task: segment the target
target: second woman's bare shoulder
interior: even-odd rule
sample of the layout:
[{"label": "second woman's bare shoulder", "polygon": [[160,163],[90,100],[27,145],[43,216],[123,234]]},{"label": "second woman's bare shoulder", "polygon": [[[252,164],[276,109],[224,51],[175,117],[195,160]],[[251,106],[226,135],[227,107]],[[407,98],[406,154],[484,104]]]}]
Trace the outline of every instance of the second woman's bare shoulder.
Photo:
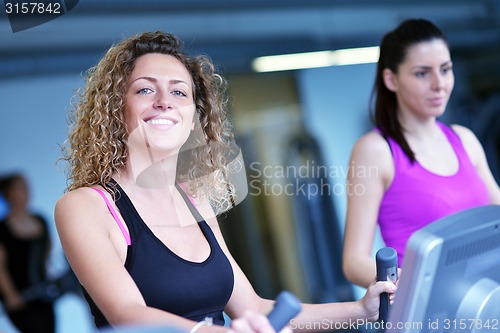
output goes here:
[{"label": "second woman's bare shoulder", "polygon": [[451,125],[452,128],[459,137],[466,151],[474,165],[476,165],[484,159],[484,151],[482,146],[480,142],[476,136],[473,131],[466,127],[461,125],[453,124],[455,125]]},{"label": "second woman's bare shoulder", "polygon": [[358,168],[366,168],[366,170],[377,170],[377,178],[380,176],[385,185],[388,186],[392,180],[394,173],[394,164],[390,147],[387,141],[378,131],[372,130],[358,139],[353,148],[350,161],[350,166]]},{"label": "second woman's bare shoulder", "polygon": [[363,136],[358,139],[354,146],[352,155],[357,158],[361,161],[378,162],[377,164],[381,162],[384,163],[392,161],[392,156],[389,145],[385,138],[378,132],[373,130],[363,135]]}]

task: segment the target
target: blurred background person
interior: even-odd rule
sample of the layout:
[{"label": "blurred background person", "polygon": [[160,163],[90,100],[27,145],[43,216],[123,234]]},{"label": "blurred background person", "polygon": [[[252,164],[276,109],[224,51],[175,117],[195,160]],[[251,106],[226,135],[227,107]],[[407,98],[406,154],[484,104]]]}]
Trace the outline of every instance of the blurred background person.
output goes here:
[{"label": "blurred background person", "polygon": [[38,286],[46,280],[47,274],[47,262],[51,247],[51,242],[46,219],[42,216],[30,211],[29,206],[30,193],[26,178],[21,174],[13,174],[0,179],[0,192],[8,204],[8,210],[7,214],[0,223],[0,298],[3,304],[5,311],[13,325],[22,333],[55,333],[55,318],[53,302],[51,298],[44,294],[47,290],[41,293],[37,292]]}]

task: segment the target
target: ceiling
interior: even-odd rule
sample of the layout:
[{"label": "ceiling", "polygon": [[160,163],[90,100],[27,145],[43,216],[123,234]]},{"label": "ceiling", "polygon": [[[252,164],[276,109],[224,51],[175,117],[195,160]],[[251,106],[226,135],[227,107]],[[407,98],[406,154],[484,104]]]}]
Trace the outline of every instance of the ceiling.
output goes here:
[{"label": "ceiling", "polygon": [[432,20],[448,35],[455,55],[469,57],[479,55],[476,66],[491,74],[491,66],[500,68],[500,1],[496,0],[276,0],[183,0],[179,1],[163,0],[80,0],[75,7],[64,15],[44,24],[14,34],[5,13],[0,14],[0,78],[15,77],[81,71],[93,65],[106,49],[114,42],[128,35],[148,30],[162,30],[175,33],[183,38],[189,52],[201,52],[209,55],[223,72],[230,74],[251,72],[250,62],[255,56],[377,45],[382,35],[407,17],[422,17]]}]

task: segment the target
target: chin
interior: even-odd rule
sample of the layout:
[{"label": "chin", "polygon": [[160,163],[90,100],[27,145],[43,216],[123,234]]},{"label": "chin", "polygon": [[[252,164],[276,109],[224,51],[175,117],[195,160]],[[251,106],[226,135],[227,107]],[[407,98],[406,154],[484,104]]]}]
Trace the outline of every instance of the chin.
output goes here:
[{"label": "chin", "polygon": [[444,107],[434,107],[436,108],[429,109],[427,114],[430,116],[437,118],[442,116],[445,112],[446,108]]},{"label": "chin", "polygon": [[167,158],[167,157],[178,156],[180,149],[181,148],[177,146],[173,147],[172,145],[167,145],[163,146],[161,145],[154,145],[156,146],[151,146],[151,152],[154,157],[154,160],[157,161]]}]

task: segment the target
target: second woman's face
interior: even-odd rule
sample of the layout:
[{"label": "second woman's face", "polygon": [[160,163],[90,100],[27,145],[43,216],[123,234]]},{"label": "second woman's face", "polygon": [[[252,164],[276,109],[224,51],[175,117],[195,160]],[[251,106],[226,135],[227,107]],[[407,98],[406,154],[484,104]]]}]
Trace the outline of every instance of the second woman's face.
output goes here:
[{"label": "second woman's face", "polygon": [[452,69],[452,64],[448,47],[444,41],[439,39],[435,39],[431,41],[418,43],[408,48],[406,57],[404,62],[399,66],[398,73],[393,76],[394,91],[397,95],[399,112],[409,113],[420,118],[437,117],[443,114],[454,86],[454,75]]},{"label": "second woman's face", "polygon": [[146,146],[154,152],[161,154],[175,153],[186,141],[193,127],[195,111],[193,87],[193,82],[190,74],[184,65],[179,60],[172,56],[158,53],[150,53],[138,58],[129,79],[125,105],[126,119],[129,133],[132,137],[132,132],[139,131],[140,137],[144,138]]}]

